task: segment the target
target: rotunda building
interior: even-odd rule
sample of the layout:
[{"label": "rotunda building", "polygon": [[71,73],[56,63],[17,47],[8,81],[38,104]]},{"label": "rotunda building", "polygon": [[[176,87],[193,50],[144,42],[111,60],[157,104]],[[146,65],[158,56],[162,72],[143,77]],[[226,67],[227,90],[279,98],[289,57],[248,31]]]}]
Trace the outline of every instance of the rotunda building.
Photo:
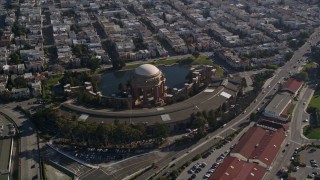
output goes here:
[{"label": "rotunda building", "polygon": [[164,99],[166,95],[166,85],[165,87],[166,79],[163,74],[156,66],[149,64],[143,64],[136,68],[130,80],[130,83],[132,87],[134,105],[140,105],[144,106],[151,105],[160,105],[164,103]]}]

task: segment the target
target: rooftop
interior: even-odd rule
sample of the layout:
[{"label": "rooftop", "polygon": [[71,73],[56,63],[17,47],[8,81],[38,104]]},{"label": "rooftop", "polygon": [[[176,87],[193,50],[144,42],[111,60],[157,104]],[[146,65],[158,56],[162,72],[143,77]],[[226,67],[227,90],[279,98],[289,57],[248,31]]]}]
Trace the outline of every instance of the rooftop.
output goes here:
[{"label": "rooftop", "polygon": [[227,157],[221,165],[217,168],[215,172],[210,178],[210,180],[222,180],[220,179],[226,180],[230,179],[243,180],[251,180],[262,179],[266,171],[265,169],[254,163],[247,163],[237,158],[231,157]]},{"label": "rooftop", "polygon": [[291,78],[290,79],[286,81],[283,85],[282,90],[287,90],[295,94],[300,89],[304,82],[303,81],[299,81],[295,79]]},{"label": "rooftop", "polygon": [[145,64],[141,65],[135,69],[135,74],[139,75],[144,76],[150,77],[155,75],[159,73],[160,70],[155,66],[150,64]]},{"label": "rooftop", "polygon": [[275,115],[279,116],[287,106],[288,104],[291,100],[291,96],[289,94],[285,93],[280,93],[282,94],[277,94],[267,106],[266,105],[265,112],[274,112]]},{"label": "rooftop", "polygon": [[248,159],[256,159],[265,164],[268,166],[270,166],[279,150],[282,143],[285,137],[283,128],[277,129],[276,131],[272,131],[262,128],[263,127],[254,126],[249,129],[241,138],[239,142],[231,152],[233,155],[233,153],[237,153],[243,156]]}]

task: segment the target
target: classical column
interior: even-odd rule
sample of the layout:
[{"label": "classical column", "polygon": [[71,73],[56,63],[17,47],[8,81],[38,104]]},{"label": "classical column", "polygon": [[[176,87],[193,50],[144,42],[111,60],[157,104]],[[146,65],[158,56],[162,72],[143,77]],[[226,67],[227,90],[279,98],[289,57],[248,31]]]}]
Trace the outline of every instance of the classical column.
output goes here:
[{"label": "classical column", "polygon": [[154,101],[156,105],[159,101],[159,86],[158,85],[154,87]]},{"label": "classical column", "polygon": [[143,98],[144,104],[147,104],[148,100],[147,93],[147,88],[145,88],[147,87],[143,88]]}]

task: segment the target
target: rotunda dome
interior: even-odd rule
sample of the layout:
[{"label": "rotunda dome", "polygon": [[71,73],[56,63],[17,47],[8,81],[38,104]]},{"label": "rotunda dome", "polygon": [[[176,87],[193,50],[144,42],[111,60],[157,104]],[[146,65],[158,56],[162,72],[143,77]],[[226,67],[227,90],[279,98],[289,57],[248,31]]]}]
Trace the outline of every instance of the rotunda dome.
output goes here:
[{"label": "rotunda dome", "polygon": [[135,74],[142,76],[151,77],[156,75],[159,74],[160,70],[155,66],[150,64],[144,64],[142,65],[141,65],[135,69]]}]

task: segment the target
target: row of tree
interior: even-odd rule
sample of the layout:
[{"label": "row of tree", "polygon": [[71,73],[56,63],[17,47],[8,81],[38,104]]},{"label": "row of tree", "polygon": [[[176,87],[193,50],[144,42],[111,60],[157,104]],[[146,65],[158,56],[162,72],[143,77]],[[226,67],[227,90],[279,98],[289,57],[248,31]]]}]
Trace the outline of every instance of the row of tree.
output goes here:
[{"label": "row of tree", "polygon": [[32,119],[36,126],[39,130],[44,131],[48,133],[57,133],[60,137],[66,141],[78,146],[91,147],[114,147],[118,145],[126,145],[135,142],[144,140],[153,139],[159,144],[168,136],[169,132],[167,125],[163,124],[156,124],[153,126],[147,126],[143,124],[136,125],[124,123],[120,123],[120,120],[115,120],[111,123],[90,123],[76,120],[76,116],[73,116],[71,120],[69,120],[65,117],[59,116],[57,110],[50,108],[42,108],[32,115]]}]

